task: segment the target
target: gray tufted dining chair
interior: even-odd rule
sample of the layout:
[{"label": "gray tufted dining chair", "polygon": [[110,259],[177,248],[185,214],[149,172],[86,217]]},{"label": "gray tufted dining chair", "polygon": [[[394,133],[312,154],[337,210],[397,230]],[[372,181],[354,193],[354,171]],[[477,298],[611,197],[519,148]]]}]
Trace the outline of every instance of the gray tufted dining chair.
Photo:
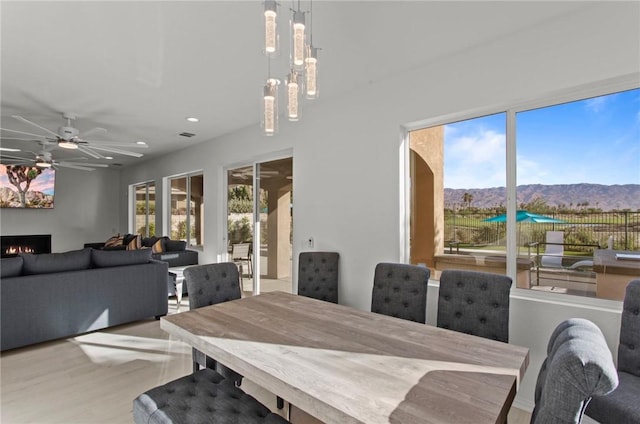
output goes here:
[{"label": "gray tufted dining chair", "polygon": [[336,252],[302,252],[299,254],[298,269],[298,295],[304,296],[334,303],[338,303],[338,280],[339,254]]},{"label": "gray tufted dining chair", "polygon": [[630,281],[626,288],[623,304],[618,351],[618,368],[619,386],[612,392],[605,396],[594,396],[587,409],[585,414],[603,424],[635,424],[640,423],[640,279]]},{"label": "gray tufted dining chair", "polygon": [[417,322],[426,323],[426,301],[428,282],[431,271],[426,267],[407,264],[393,263],[378,263],[375,268],[371,310],[373,312]]},{"label": "gray tufted dining chair", "polygon": [[581,424],[584,411],[592,396],[610,393],[619,384],[611,353],[599,328],[593,322],[579,318],[573,318],[560,323],[550,337],[547,349],[547,357],[543,362],[538,375],[535,390],[535,405],[531,419],[531,424]]},{"label": "gray tufted dining chair", "polygon": [[[231,262],[198,265],[187,267],[183,273],[187,287],[190,310],[241,298],[239,274],[237,266]],[[200,366],[205,368],[216,369],[225,377],[234,381],[239,385],[243,377],[223,366],[196,349],[192,347],[193,365],[193,372],[199,371]]]},{"label": "gray tufted dining chair", "polygon": [[438,327],[478,336],[503,342],[508,342],[509,336],[509,297],[512,279],[505,275],[474,271],[458,270],[445,270],[441,273],[438,303],[437,322]]},{"label": "gray tufted dining chair", "polygon": [[205,368],[197,372],[177,379],[144,392],[133,401],[133,419],[136,424],[194,424],[198,423],[219,424],[239,423],[246,424],[282,424],[289,423],[284,418],[271,412],[268,408],[253,397],[243,391],[214,370]]}]

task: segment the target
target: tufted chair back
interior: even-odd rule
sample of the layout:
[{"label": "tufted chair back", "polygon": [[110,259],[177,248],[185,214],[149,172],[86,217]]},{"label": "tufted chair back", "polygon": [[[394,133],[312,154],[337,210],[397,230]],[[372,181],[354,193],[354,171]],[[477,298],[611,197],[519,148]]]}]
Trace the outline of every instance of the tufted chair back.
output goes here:
[{"label": "tufted chair back", "polygon": [[336,252],[301,252],[299,256],[298,285],[298,295],[304,296],[335,303],[338,303],[338,272],[339,254]]},{"label": "tufted chair back", "polygon": [[542,364],[538,377],[535,390],[535,405],[531,420],[532,424],[580,423],[586,407],[592,396],[608,394],[618,386],[618,378],[612,356],[600,329],[593,323],[585,319],[575,318],[561,322],[550,337],[547,352],[547,357]]},{"label": "tufted chair back", "polygon": [[[237,266],[231,262],[191,266],[186,268],[183,273],[187,287],[190,310],[241,298],[239,274]],[[235,381],[237,385],[241,384],[242,376],[223,366],[197,349],[192,348],[193,364],[194,373],[198,371],[201,366],[205,368],[216,369],[225,377]]]},{"label": "tufted chair back", "polygon": [[371,310],[373,312],[422,323],[426,323],[426,301],[428,281],[431,271],[425,267],[407,264],[389,263],[378,263],[375,269]]},{"label": "tufted chair back", "polygon": [[217,263],[193,266],[186,268],[183,273],[187,287],[190,309],[194,309],[227,301],[241,298],[238,269],[235,264],[229,262],[225,263]]},{"label": "tufted chair back", "polygon": [[640,279],[636,279],[631,281],[627,286],[623,303],[623,308],[621,322],[619,347],[618,348],[618,370],[622,372],[626,372],[634,375],[640,377]]},{"label": "tufted chair back", "polygon": [[474,271],[456,270],[444,270],[441,275],[438,304],[437,321],[437,326],[443,328],[504,342],[508,342],[509,334],[509,297],[512,279],[505,275]]}]

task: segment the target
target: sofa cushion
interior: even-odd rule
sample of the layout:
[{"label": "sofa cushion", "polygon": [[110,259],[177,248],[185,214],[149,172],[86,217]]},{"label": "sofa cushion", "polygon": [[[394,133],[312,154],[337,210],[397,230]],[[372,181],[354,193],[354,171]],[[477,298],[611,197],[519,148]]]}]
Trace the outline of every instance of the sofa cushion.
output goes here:
[{"label": "sofa cushion", "polygon": [[186,243],[185,241],[177,240],[173,240],[167,239],[166,242],[165,247],[165,251],[169,252],[172,251],[184,251],[186,248]]},{"label": "sofa cushion", "polygon": [[29,275],[81,270],[90,268],[91,262],[91,252],[93,249],[88,248],[84,249],[61,253],[37,254],[21,253],[20,256],[23,260],[23,275]]},{"label": "sofa cushion", "polygon": [[23,258],[20,256],[15,256],[17,257],[2,258],[0,264],[0,278],[14,277],[21,275],[22,271],[23,263]]},{"label": "sofa cushion", "polygon": [[137,250],[118,251],[98,250],[93,250],[91,253],[91,261],[94,267],[109,267],[129,265],[142,264],[147,263],[151,261],[151,249],[139,249]]}]

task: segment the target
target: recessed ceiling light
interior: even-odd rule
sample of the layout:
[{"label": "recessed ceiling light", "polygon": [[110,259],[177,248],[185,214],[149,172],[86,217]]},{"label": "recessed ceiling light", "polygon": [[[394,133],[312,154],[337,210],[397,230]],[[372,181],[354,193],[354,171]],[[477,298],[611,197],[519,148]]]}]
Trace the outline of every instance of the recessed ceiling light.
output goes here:
[{"label": "recessed ceiling light", "polygon": [[113,160],[113,157],[109,156],[106,156],[105,159],[109,160]]},{"label": "recessed ceiling light", "polygon": [[146,145],[146,142],[142,141],[137,141],[136,144],[141,145]]},{"label": "recessed ceiling light", "polygon": [[186,120],[190,122],[199,122],[199,119],[194,117],[187,117]]},{"label": "recessed ceiling light", "polygon": [[10,148],[0,147],[0,151],[17,152],[21,151],[20,149]]}]

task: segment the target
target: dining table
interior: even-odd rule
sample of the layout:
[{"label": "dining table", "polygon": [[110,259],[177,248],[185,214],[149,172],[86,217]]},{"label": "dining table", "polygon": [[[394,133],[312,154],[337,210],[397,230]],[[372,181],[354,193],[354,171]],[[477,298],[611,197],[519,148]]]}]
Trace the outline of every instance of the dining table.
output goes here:
[{"label": "dining table", "polygon": [[162,329],[280,397],[321,422],[330,423],[393,423],[402,424],[425,423],[504,423],[529,362],[529,352],[527,348],[336,304],[283,292],[269,292],[162,317],[160,324]]}]

